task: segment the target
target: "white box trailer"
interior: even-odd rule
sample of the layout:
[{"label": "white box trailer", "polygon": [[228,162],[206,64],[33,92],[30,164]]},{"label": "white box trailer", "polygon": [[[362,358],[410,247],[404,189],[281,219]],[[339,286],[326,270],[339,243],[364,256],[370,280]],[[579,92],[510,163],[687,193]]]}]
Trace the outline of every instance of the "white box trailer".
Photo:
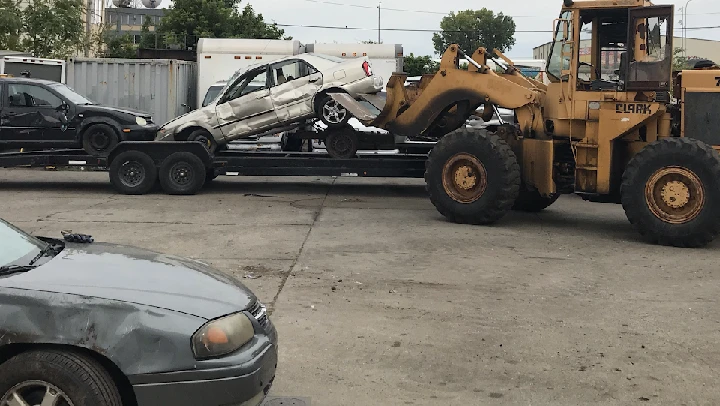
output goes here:
[{"label": "white box trailer", "polygon": [[250,65],[276,60],[283,57],[297,55],[305,52],[303,44],[296,40],[280,40],[217,38],[201,38],[198,43],[197,50],[198,83],[197,92],[197,106],[201,106],[208,90],[214,83],[229,80],[236,71]]},{"label": "white box trailer", "polygon": [[[399,44],[374,44],[352,43],[339,44],[317,43],[315,44],[308,44],[305,46],[306,52],[311,53],[323,54],[348,59],[360,58],[366,56],[370,59],[373,71],[375,75],[381,76],[386,86],[386,84],[394,72],[403,72],[404,64],[403,46]],[[385,86],[382,91],[387,91]]]},{"label": "white box trailer", "polygon": [[62,83],[66,83],[66,61],[57,59],[37,58],[30,56],[5,55],[0,58],[0,74],[8,74],[16,77],[20,77],[26,74],[31,78],[38,79],[42,79],[54,81]]}]

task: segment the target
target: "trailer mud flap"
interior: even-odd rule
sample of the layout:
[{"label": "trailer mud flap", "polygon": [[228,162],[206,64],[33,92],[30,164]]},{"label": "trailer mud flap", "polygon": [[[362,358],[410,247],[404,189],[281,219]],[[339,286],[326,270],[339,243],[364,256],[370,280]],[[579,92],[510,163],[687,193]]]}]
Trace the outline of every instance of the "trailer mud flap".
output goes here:
[{"label": "trailer mud flap", "polygon": [[330,93],[330,96],[338,103],[344,107],[357,119],[363,124],[368,126],[372,126],[372,122],[379,116],[370,112],[362,103],[357,101],[351,96],[345,93]]}]

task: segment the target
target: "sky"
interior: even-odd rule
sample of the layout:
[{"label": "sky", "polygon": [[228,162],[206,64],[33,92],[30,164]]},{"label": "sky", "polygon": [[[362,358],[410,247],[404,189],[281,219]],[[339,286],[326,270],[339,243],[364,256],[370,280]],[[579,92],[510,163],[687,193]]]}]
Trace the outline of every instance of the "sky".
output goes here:
[{"label": "sky", "polygon": [[[514,17],[518,31],[531,31],[544,30],[548,33],[516,33],[516,45],[506,54],[516,58],[532,58],[532,48],[550,41],[553,19],[558,17],[562,0],[507,0],[501,1],[479,0],[381,0],[381,27],[389,29],[415,29],[438,30],[442,17],[453,11],[487,8],[497,13],[501,12]],[[368,40],[377,41],[378,13],[376,0],[242,0],[242,5],[250,3],[258,13],[262,13],[266,22],[303,26],[307,25],[362,28],[364,30],[344,30],[315,28],[283,27],[286,33],[305,44],[314,42],[329,43],[352,43]],[[387,44],[403,44],[405,55],[433,55],[432,32],[381,31],[381,41]],[[720,0],[691,0],[688,8],[687,27],[720,26]],[[688,0],[658,0],[655,5],[675,4],[675,36],[681,36],[680,23],[682,19],[679,8],[684,7]],[[688,37],[720,40],[720,28],[716,29],[688,30]],[[409,10],[405,11],[382,10],[382,8]],[[170,0],[164,0],[162,6],[166,7]]]}]

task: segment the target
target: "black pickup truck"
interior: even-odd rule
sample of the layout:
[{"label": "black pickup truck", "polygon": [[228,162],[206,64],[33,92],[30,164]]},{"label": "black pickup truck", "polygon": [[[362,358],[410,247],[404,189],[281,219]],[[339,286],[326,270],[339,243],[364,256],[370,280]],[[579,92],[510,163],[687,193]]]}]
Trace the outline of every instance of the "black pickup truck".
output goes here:
[{"label": "black pickup truck", "polygon": [[88,153],[94,156],[106,156],[120,141],[153,141],[160,126],[152,122],[150,114],[125,108],[110,107],[96,104],[77,93],[66,85],[51,81],[36,79],[8,77],[0,77],[0,150],[21,148],[29,150],[63,148],[82,148]]}]

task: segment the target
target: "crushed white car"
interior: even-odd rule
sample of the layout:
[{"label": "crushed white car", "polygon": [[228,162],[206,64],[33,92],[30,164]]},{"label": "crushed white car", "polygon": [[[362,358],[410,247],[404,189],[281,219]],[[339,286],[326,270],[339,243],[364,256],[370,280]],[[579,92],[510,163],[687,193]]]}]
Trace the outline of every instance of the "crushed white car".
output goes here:
[{"label": "crushed white car", "polygon": [[317,54],[302,54],[284,58],[265,64],[256,64],[236,73],[218,95],[206,106],[179,117],[165,124],[158,132],[156,141],[195,141],[203,143],[212,152],[220,146],[224,146],[231,141],[249,137],[273,130],[280,130],[316,117],[329,128],[343,127],[352,117],[351,113],[330,97],[330,93],[345,93],[357,99],[363,94],[375,94],[381,91],[384,85],[383,79],[373,74],[370,60],[366,57],[348,60]]}]

